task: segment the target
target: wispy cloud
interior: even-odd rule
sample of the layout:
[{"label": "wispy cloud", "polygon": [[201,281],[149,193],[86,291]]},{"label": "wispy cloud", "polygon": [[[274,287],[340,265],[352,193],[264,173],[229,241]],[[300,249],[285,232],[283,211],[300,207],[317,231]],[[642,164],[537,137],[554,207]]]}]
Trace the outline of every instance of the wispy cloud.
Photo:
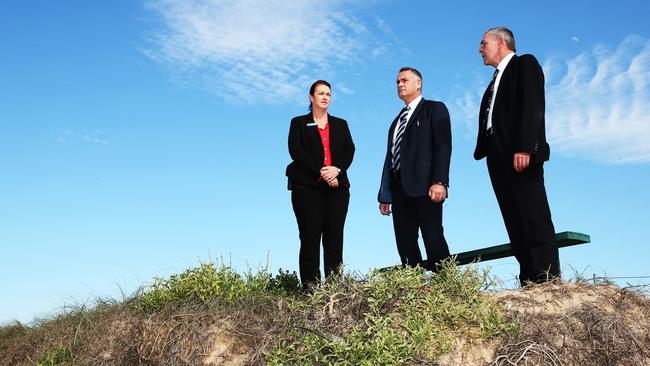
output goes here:
[{"label": "wispy cloud", "polygon": [[154,60],[169,67],[182,80],[198,84],[231,101],[244,102],[277,102],[305,95],[305,85],[318,78],[333,77],[336,69],[357,64],[370,57],[376,57],[383,52],[384,48],[367,25],[353,15],[352,1],[340,0],[323,1],[295,0],[277,1],[249,0],[154,0],[147,5],[157,16],[159,23],[149,38],[149,46],[144,52]]},{"label": "wispy cloud", "polygon": [[92,144],[105,145],[109,144],[109,140],[107,139],[106,134],[102,131],[97,130],[89,132],[77,132],[70,130],[64,130],[57,134],[56,141],[59,144],[73,145],[78,144]]},{"label": "wispy cloud", "polygon": [[556,151],[608,163],[641,163],[650,162],[650,75],[650,40],[637,36],[629,36],[614,49],[601,45],[572,59],[549,58],[544,65],[547,81],[547,124],[548,136]]},{"label": "wispy cloud", "polygon": [[[461,127],[460,130],[455,129],[455,133],[461,132],[464,138],[471,140],[476,138],[476,132],[478,121],[478,110],[483,94],[491,76],[488,71],[482,69],[470,69],[456,76],[456,80],[448,92],[449,100],[448,106],[453,124]],[[443,96],[442,100],[446,100]]]},{"label": "wispy cloud", "polygon": [[[650,40],[639,36],[628,36],[616,48],[600,45],[573,58],[551,57],[546,59],[543,66],[546,78],[546,118],[547,136],[553,152],[569,156],[575,156],[609,164],[650,163],[650,85]],[[489,73],[469,72],[471,81],[451,87],[450,91],[452,120],[466,128],[463,133],[474,138],[476,133],[478,109],[484,91],[489,79]]]}]

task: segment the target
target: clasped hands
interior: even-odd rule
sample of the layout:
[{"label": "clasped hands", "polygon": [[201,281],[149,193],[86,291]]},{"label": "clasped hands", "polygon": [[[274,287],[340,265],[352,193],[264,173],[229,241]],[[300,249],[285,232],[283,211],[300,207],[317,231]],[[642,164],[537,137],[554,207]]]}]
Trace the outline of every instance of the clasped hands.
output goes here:
[{"label": "clasped hands", "polygon": [[327,183],[331,188],[337,188],[339,183],[337,179],[335,178],[337,178],[339,174],[339,170],[337,167],[333,166],[326,166],[322,168],[321,167],[320,173],[321,179]]}]

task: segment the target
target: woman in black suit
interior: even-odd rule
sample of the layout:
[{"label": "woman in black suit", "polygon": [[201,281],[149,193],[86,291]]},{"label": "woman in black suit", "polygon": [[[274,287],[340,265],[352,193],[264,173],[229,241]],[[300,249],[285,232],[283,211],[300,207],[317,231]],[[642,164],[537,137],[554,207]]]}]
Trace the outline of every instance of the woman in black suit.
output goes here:
[{"label": "woman in black suit", "polygon": [[328,114],[327,110],[331,101],[331,86],[327,81],[318,80],[310,87],[310,113],[292,118],[289,131],[288,146],[292,161],[287,167],[286,172],[293,208],[299,229],[300,245],[299,263],[302,286],[307,290],[320,282],[320,248],[321,236],[323,244],[325,277],[335,273],[342,264],[343,234],[349,199],[349,184],[347,173],[353,159],[355,147],[346,121]]}]

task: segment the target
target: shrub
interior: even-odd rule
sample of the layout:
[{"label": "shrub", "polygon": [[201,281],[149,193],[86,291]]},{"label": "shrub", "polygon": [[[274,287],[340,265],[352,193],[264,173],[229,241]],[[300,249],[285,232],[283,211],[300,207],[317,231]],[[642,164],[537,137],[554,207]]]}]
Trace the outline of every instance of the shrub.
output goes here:
[{"label": "shrub", "polygon": [[132,305],[136,309],[148,313],[159,311],[168,305],[177,305],[190,303],[208,306],[219,304],[226,304],[231,305],[242,301],[252,296],[266,296],[270,295],[285,296],[297,292],[300,288],[297,274],[280,269],[278,274],[273,276],[265,269],[261,269],[254,273],[249,270],[243,276],[222,261],[218,268],[213,262],[202,263],[197,267],[191,268],[180,274],[171,276],[167,279],[155,278],[153,283],[134,299]]},{"label": "shrub", "polygon": [[42,354],[38,359],[35,366],[65,366],[74,364],[74,358],[72,353],[69,349],[65,347],[60,346],[52,349]]},{"label": "shrub", "polygon": [[371,273],[364,279],[355,279],[346,274],[329,280],[322,289],[318,289],[305,301],[294,301],[291,305],[294,313],[291,319],[292,331],[288,332],[267,355],[268,365],[401,365],[418,360],[434,360],[437,356],[450,350],[452,339],[461,336],[491,338],[515,328],[506,322],[500,307],[481,294],[481,289],[487,286],[487,272],[480,273],[474,268],[461,269],[450,261],[446,261],[438,273],[429,274],[419,267]]}]

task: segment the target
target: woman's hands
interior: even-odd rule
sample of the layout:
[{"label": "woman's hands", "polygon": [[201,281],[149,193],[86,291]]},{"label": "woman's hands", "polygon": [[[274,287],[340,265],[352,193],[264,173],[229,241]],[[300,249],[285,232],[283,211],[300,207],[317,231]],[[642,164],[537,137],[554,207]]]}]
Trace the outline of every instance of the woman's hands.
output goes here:
[{"label": "woman's hands", "polygon": [[339,175],[341,171],[340,169],[334,166],[326,166],[322,168],[321,167],[320,173],[322,181],[323,180],[332,188],[337,188],[338,186],[338,180],[336,179]]}]

